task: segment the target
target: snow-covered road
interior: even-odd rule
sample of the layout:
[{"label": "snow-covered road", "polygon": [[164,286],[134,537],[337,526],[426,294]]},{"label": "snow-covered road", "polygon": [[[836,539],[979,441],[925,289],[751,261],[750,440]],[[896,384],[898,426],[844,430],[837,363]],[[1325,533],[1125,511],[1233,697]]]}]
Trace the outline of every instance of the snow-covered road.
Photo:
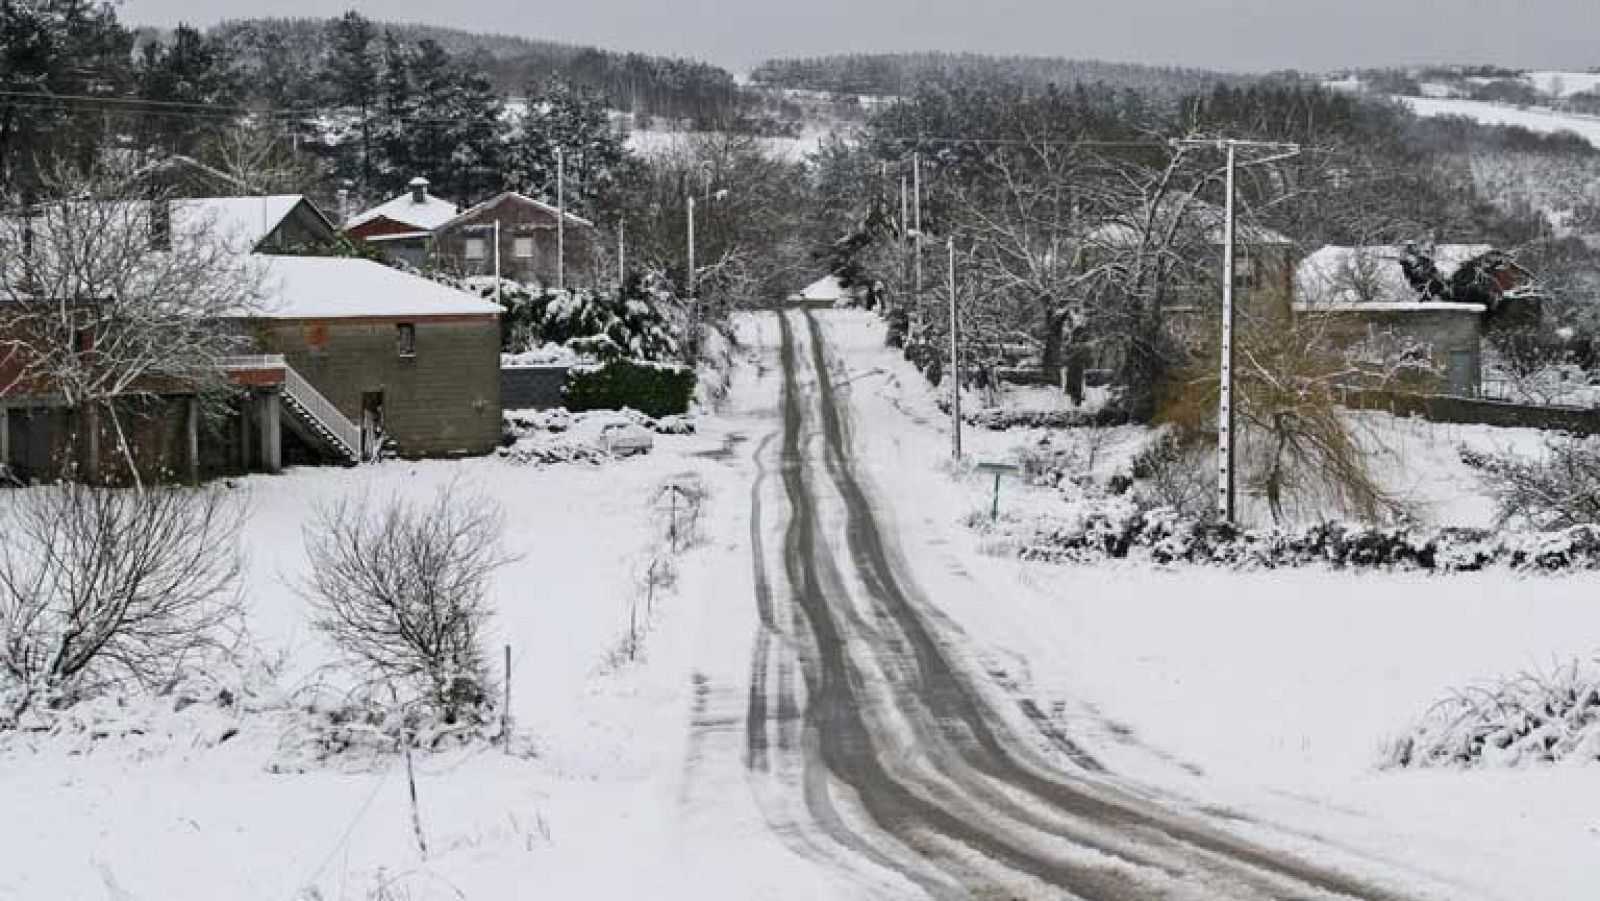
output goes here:
[{"label": "snow-covered road", "polygon": [[[757,597],[762,623],[752,667],[746,732],[748,765],[779,831],[857,876],[867,895],[882,896],[893,889],[939,897],[1213,898],[1217,899],[1463,897],[1459,889],[1430,893],[1414,874],[1402,879],[1369,858],[1356,874],[1301,838],[1292,854],[1279,842],[1245,838],[1236,821],[1113,773],[1026,697],[1005,697],[954,626],[925,595],[919,581],[926,561],[912,565],[899,551],[892,524],[855,460],[851,406],[837,387],[849,374],[835,371],[822,318],[789,312],[781,322],[782,435],[766,468],[777,497],[753,508]],[[1273,827],[1256,821],[1249,831],[1270,836]]]}]

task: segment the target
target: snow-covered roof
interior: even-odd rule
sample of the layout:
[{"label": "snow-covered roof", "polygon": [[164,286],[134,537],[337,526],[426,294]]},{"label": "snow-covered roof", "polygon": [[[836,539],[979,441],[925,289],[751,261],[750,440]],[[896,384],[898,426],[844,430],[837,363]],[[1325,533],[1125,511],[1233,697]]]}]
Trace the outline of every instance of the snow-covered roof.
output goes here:
[{"label": "snow-covered roof", "polygon": [[389,317],[430,317],[499,314],[498,304],[434,281],[360,258],[259,255],[255,258],[264,262],[263,295],[260,317],[271,319],[303,319]]},{"label": "snow-covered roof", "polygon": [[351,229],[380,218],[384,218],[421,230],[432,231],[457,216],[459,207],[453,202],[425,193],[421,202],[417,202],[412,192],[407,192],[358,214],[345,223],[344,228]]},{"label": "snow-covered roof", "polygon": [[[1437,303],[1423,301],[1417,290],[1406,277],[1400,263],[1407,250],[1398,245],[1381,245],[1353,247],[1329,245],[1322,248],[1303,259],[1296,270],[1296,295],[1302,304],[1312,307],[1340,307],[1356,305],[1417,306],[1439,307]],[[1493,251],[1493,246],[1477,244],[1448,244],[1432,246],[1430,256],[1441,278],[1448,280],[1462,265]]]},{"label": "snow-covered roof", "polygon": [[1316,312],[1321,313],[1354,312],[1368,313],[1387,312],[1405,313],[1439,311],[1451,311],[1481,313],[1486,312],[1486,307],[1480,304],[1434,301],[1430,302],[1412,301],[1395,302],[1308,303],[1302,302],[1295,303],[1293,307],[1295,312]]},{"label": "snow-covered roof", "polygon": [[[556,207],[515,191],[505,191],[493,197],[474,205],[434,227],[434,231],[451,227],[501,203],[509,199],[515,199],[525,202],[554,216],[561,216],[561,211]],[[593,228],[593,223],[568,211],[565,215],[566,222],[585,227]]]},{"label": "snow-covered roof", "polygon": [[[1181,214],[1187,229],[1202,236],[1207,243],[1220,245],[1225,239],[1225,210],[1207,202],[1187,198],[1181,201],[1168,201],[1157,214],[1157,229],[1163,228],[1163,220],[1170,221],[1170,217]],[[1106,220],[1089,230],[1085,238],[1090,244],[1108,247],[1125,247],[1138,244],[1144,234],[1143,221],[1135,222],[1135,218],[1143,213]],[[1242,217],[1236,220],[1235,239],[1240,244],[1250,246],[1278,245],[1289,246],[1294,244],[1293,240],[1280,232],[1245,221]]]},{"label": "snow-covered roof", "polygon": [[177,200],[172,203],[174,232],[182,233],[190,228],[208,227],[217,236],[229,242],[238,242],[237,248],[245,252],[252,249],[275,230],[304,198],[297,194],[280,195],[201,198]]},{"label": "snow-covered roof", "polygon": [[842,298],[845,292],[839,280],[836,276],[831,275],[818,280],[810,285],[801,292],[801,296],[804,300],[821,301],[836,301]]}]

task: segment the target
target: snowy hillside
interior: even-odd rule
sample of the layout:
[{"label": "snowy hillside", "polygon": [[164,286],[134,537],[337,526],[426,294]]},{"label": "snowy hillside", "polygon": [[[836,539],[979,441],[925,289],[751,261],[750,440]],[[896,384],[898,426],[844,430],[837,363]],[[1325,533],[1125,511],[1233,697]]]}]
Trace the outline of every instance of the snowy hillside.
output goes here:
[{"label": "snowy hillside", "polygon": [[1596,146],[1600,148],[1600,118],[1537,108],[1518,108],[1494,103],[1454,98],[1397,96],[1393,98],[1404,104],[1417,114],[1423,116],[1459,116],[1490,125],[1518,126],[1542,134],[1570,132],[1580,135]]}]

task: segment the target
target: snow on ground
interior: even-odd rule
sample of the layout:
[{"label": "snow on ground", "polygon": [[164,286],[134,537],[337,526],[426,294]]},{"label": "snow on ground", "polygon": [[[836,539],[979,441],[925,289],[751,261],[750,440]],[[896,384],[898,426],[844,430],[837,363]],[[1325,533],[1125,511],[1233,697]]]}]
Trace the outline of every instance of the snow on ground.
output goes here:
[{"label": "snow on ground", "polygon": [[[817,151],[828,135],[828,131],[811,129],[804,132],[798,137],[762,137],[757,139],[773,158],[797,162]],[[671,152],[698,136],[697,132],[675,131],[636,130],[629,132],[627,142],[630,149],[637,153],[647,156],[661,155]]]},{"label": "snow on ground", "polygon": [[1600,73],[1594,72],[1566,71],[1534,71],[1525,73],[1523,77],[1542,93],[1563,98],[1600,89]]},{"label": "snow on ground", "polygon": [[[882,343],[880,325],[867,314],[835,313],[828,320],[846,372],[885,371],[852,386],[861,451],[934,603],[973,639],[976,661],[1048,708],[1059,702],[1066,728],[1119,770],[1188,796],[1214,800],[1243,817],[1290,824],[1363,858],[1381,860],[1511,899],[1589,900],[1600,877],[1600,812],[1572,801],[1600,792],[1600,765],[1505,771],[1390,772],[1377,769],[1381,748],[1448,691],[1490,677],[1553,665],[1600,650],[1600,575],[1523,578],[1504,573],[1436,577],[1307,571],[1255,573],[1116,565],[1083,567],[1030,564],[981,554],[981,538],[960,523],[987,506],[991,481],[986,473],[929,479],[930,470],[950,473],[948,432],[919,376]],[[1444,464],[1456,442],[1527,442],[1537,434],[1461,426],[1450,435],[1425,434],[1428,424],[1395,421],[1416,473]],[[976,454],[1003,453],[1006,435],[968,433]],[[1043,503],[1008,478],[1001,505]],[[1464,497],[1447,506],[1451,516],[1482,516],[1480,504]],[[1444,483],[1422,486],[1442,500],[1453,490]],[[1464,888],[1456,898],[1482,897]]]},{"label": "snow on ground", "polygon": [[[729,569],[746,537],[751,453],[775,391],[752,371],[738,382],[726,412],[707,418],[696,436],[658,435],[653,454],[600,466],[522,467],[495,458],[454,462],[390,462],[364,469],[300,469],[236,482],[252,506],[245,542],[251,557],[245,590],[255,639],[268,654],[283,654],[282,689],[305,685],[331,658],[292,586],[306,565],[300,528],[316,503],[352,492],[423,492],[454,481],[499,500],[508,515],[508,546],[522,557],[497,577],[493,649],[512,645],[514,723],[537,755],[527,760],[491,749],[418,756],[416,781],[430,855],[421,859],[410,831],[403,766],[397,761],[273,773],[283,726],[268,716],[250,721],[237,737],[209,749],[183,733],[166,740],[78,742],[70,748],[45,738],[4,752],[0,767],[0,836],[0,899],[304,899],[371,898],[380,877],[396,881],[389,897],[489,899],[531,889],[540,897],[633,898],[769,897],[780,887],[804,897],[840,896],[766,830],[744,784],[739,753],[711,753],[723,701],[706,689],[720,672],[743,681],[756,622],[745,563]],[[667,479],[698,476],[710,490],[703,543],[680,559],[678,587],[659,600],[653,618],[641,606],[643,565],[663,544],[654,491]],[[650,625],[639,660],[613,659],[634,614]]]},{"label": "snow on ground", "polygon": [[1574,132],[1600,148],[1600,118],[1536,108],[1519,108],[1475,100],[1448,98],[1395,96],[1394,99],[1404,103],[1416,114],[1429,117],[1442,116],[1462,116],[1485,124],[1519,126],[1538,133]]}]

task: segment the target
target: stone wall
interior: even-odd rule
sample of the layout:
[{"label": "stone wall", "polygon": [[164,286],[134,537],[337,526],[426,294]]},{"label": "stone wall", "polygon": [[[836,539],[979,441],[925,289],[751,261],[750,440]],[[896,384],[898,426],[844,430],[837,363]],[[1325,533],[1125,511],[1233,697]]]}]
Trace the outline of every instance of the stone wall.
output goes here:
[{"label": "stone wall", "polygon": [[548,366],[509,367],[501,368],[501,395],[503,408],[507,410],[533,409],[538,410],[558,408],[565,405],[564,389],[569,371],[568,366],[552,365]]}]

